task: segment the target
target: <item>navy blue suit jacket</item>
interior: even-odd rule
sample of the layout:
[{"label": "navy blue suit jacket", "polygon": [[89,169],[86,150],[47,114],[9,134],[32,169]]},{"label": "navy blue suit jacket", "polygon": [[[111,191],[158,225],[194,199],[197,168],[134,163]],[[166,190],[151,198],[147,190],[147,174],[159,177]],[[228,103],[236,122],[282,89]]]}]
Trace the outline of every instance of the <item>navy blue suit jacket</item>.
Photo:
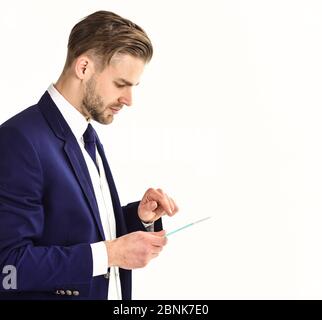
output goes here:
[{"label": "navy blue suit jacket", "polygon": [[[92,256],[90,244],[104,240],[102,225],[88,169],[77,141],[63,117],[47,91],[37,104],[23,111],[0,126],[0,274],[0,299],[107,299],[108,280],[103,276],[92,277]],[[145,230],[137,215],[138,202],[121,207],[119,199],[108,164],[105,160],[104,165],[109,184],[116,222],[117,237],[133,231]],[[1,272],[6,265],[14,265],[17,270],[17,289],[3,289],[2,279],[7,275]],[[121,284],[123,299],[131,299],[131,271],[120,269]],[[57,290],[70,291],[79,295],[58,295]],[[159,219],[155,224],[155,231],[163,229]]]}]

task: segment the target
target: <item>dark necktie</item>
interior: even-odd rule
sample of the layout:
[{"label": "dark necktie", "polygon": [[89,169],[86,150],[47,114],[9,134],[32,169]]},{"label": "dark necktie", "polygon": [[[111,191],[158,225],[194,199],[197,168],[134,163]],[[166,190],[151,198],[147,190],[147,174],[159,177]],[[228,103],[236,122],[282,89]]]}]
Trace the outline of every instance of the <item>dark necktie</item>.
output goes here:
[{"label": "dark necktie", "polygon": [[96,158],[96,144],[98,140],[97,134],[91,124],[88,124],[88,126],[83,136],[85,147],[86,150],[92,159],[97,168],[98,172],[99,170],[99,169]]},{"label": "dark necktie", "polygon": [[110,191],[114,209],[115,210],[119,211],[121,207],[116,188],[110,168],[104,151],[103,146],[100,142],[98,136],[95,131],[91,124],[89,124],[86,131],[83,135],[84,142],[85,144],[85,148],[94,162],[99,172],[98,166],[96,162],[96,147],[103,163],[103,165],[108,184]]}]

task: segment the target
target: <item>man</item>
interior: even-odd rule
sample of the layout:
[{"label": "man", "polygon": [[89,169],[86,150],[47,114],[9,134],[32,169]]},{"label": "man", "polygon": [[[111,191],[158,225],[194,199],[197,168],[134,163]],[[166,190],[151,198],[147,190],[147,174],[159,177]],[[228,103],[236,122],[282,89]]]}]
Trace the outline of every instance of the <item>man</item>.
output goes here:
[{"label": "man", "polygon": [[[124,105],[132,105],[132,87],[138,84],[145,65],[152,58],[152,45],[146,34],[139,26],[111,12],[99,11],[90,15],[74,26],[69,37],[67,58],[63,72],[55,85],[51,85],[37,104],[23,111],[0,126],[0,270],[5,270],[7,265],[16,269],[16,286],[1,286],[0,299],[131,299],[131,269],[143,267],[159,254],[166,242],[165,234],[162,229],[161,216],[165,214],[171,216],[178,212],[175,201],[160,189],[148,188],[141,201],[121,207],[116,189],[103,147],[92,125],[93,120],[103,124],[110,124]],[[3,272],[3,284],[7,275]]]}]

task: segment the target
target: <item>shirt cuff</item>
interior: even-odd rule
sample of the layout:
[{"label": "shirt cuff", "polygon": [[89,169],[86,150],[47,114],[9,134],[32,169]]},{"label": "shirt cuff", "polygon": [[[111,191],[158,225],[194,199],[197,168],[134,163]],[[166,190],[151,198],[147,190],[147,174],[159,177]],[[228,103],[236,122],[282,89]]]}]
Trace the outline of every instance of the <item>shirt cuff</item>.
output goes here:
[{"label": "shirt cuff", "polygon": [[150,232],[154,232],[154,222],[150,223],[144,223],[141,219],[141,221],[143,225],[146,229],[146,230]]},{"label": "shirt cuff", "polygon": [[103,241],[95,243],[89,245],[91,245],[91,246],[93,262],[93,273],[92,275],[93,277],[106,274],[107,273],[108,265],[108,260],[107,249],[104,241]]}]

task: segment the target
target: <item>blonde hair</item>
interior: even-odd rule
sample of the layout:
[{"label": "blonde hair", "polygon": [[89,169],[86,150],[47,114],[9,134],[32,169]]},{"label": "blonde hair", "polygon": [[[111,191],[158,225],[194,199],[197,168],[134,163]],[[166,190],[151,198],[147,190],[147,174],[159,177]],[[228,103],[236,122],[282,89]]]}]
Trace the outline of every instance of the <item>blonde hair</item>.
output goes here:
[{"label": "blonde hair", "polygon": [[67,57],[64,69],[68,68],[76,58],[85,53],[87,53],[95,59],[98,68],[102,70],[109,64],[113,56],[117,54],[128,54],[141,59],[146,63],[151,60],[153,53],[152,43],[143,29],[134,23],[112,12],[106,11],[98,11],[86,17],[75,25],[71,31],[68,43],[68,50]]}]

